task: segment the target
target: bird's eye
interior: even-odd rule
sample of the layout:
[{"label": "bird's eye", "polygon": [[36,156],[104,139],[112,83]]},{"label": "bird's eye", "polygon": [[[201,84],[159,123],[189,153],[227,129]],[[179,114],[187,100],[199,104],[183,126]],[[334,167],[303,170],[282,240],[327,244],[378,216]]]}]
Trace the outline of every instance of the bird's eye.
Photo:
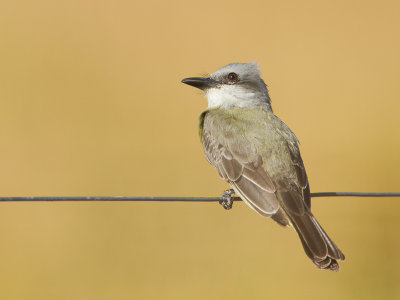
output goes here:
[{"label": "bird's eye", "polygon": [[238,75],[236,73],[232,72],[230,73],[229,73],[227,77],[230,82],[234,83],[238,81]]}]

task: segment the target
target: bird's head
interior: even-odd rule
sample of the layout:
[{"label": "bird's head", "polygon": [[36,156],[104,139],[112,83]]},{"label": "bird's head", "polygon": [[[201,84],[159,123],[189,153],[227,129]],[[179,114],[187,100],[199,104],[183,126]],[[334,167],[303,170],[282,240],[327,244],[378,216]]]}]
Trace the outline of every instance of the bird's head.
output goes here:
[{"label": "bird's head", "polygon": [[248,63],[231,63],[217,70],[208,77],[193,77],[182,79],[183,83],[196,87],[204,91],[208,101],[208,107],[219,107],[223,108],[236,107],[250,108],[253,107],[265,107],[270,109],[270,100],[266,85],[260,76],[257,62],[250,62]]}]

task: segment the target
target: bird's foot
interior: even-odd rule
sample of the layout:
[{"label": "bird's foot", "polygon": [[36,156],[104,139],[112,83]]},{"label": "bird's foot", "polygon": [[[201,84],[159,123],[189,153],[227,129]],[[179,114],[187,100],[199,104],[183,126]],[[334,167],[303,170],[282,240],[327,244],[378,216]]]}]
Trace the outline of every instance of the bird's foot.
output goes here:
[{"label": "bird's foot", "polygon": [[228,189],[223,192],[221,196],[222,200],[219,201],[219,202],[223,207],[224,209],[228,210],[232,208],[233,202],[233,196],[235,193],[233,189]]}]

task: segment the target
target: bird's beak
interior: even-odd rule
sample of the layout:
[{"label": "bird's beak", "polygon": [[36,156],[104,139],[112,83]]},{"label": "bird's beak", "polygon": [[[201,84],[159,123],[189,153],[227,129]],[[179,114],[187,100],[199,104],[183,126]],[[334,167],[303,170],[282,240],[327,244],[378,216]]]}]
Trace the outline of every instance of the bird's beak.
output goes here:
[{"label": "bird's beak", "polygon": [[207,89],[208,88],[214,87],[217,85],[217,81],[214,80],[208,77],[189,77],[191,78],[186,78],[182,80],[182,83],[184,83],[200,89],[203,90]]}]

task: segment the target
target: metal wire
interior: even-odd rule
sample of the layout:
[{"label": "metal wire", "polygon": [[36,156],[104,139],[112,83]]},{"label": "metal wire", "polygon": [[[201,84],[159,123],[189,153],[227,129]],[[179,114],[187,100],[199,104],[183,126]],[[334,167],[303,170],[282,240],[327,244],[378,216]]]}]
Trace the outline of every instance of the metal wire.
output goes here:
[{"label": "metal wire", "polygon": [[[154,201],[163,202],[216,202],[224,200],[222,197],[138,197],[116,196],[71,196],[66,197],[62,196],[58,197],[51,197],[33,196],[31,197],[0,197],[0,202],[41,202],[46,201],[57,202],[76,201],[74,202],[90,201],[94,202],[99,201],[117,202],[122,201],[137,201],[150,202]],[[373,193],[351,192],[321,192],[319,193],[311,193],[311,197],[400,197],[400,193]],[[241,201],[240,197],[234,197],[233,201]]]}]

